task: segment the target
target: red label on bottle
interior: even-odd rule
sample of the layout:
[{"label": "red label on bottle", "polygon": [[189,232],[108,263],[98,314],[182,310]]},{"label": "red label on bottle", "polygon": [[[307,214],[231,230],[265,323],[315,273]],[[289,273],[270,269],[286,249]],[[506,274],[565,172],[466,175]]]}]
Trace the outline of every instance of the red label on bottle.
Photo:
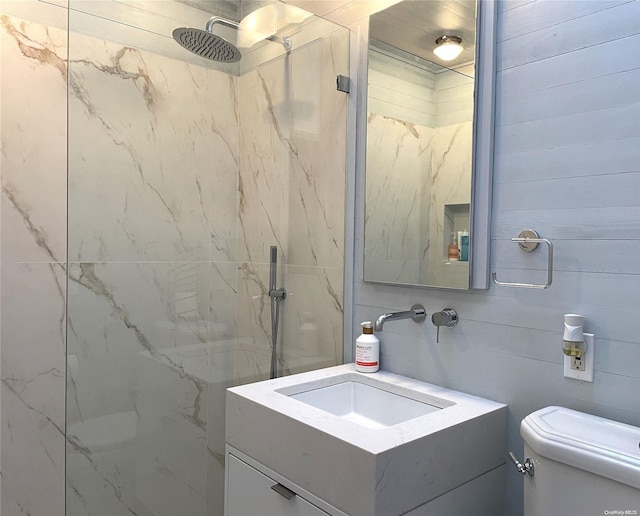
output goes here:
[{"label": "red label on bottle", "polygon": [[369,367],[378,365],[378,362],[366,362],[358,361],[357,360],[356,365],[361,366]]}]

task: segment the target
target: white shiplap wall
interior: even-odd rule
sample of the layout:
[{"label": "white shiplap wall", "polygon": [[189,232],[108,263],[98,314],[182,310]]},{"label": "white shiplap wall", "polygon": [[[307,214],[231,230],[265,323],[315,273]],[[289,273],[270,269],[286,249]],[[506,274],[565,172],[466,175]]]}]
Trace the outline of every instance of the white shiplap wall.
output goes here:
[{"label": "white shiplap wall", "polygon": [[368,88],[368,112],[377,114],[432,128],[436,125],[437,101],[435,74],[412,65],[393,57],[372,49],[369,53]]},{"label": "white shiplap wall", "polygon": [[[416,302],[422,302],[429,313],[451,306],[459,312],[460,322],[456,328],[440,332],[440,343],[435,345],[435,329],[428,321],[421,325],[403,321],[387,325],[381,336],[382,368],[509,404],[508,449],[521,453],[520,420],[529,413],[547,405],[561,405],[640,426],[640,156],[640,1],[541,0],[529,1],[501,1],[498,22],[498,56],[495,165],[491,257],[492,268],[503,281],[544,281],[546,252],[523,253],[509,239],[530,226],[555,243],[555,281],[548,291],[492,287],[487,291],[462,293],[368,284],[355,280],[355,325],[387,311],[406,309]],[[576,312],[587,316],[586,330],[597,335],[594,384],[564,379],[560,346],[563,313]],[[505,516],[522,515],[522,478],[509,466],[505,489]],[[362,199],[358,196],[355,275],[361,277],[362,249]]]},{"label": "white shiplap wall", "polygon": [[474,81],[472,76],[463,74],[453,70],[448,70],[436,75],[436,81],[437,113],[436,120],[436,126],[440,127],[467,122],[471,122],[473,118],[473,101]]}]

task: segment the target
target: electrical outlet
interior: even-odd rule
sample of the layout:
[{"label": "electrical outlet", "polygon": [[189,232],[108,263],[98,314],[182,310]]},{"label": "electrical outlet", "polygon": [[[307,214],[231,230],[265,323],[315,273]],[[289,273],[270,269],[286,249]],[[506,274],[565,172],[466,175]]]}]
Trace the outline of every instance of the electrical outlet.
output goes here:
[{"label": "electrical outlet", "polygon": [[589,382],[593,382],[594,361],[595,349],[595,339],[593,334],[583,333],[586,346],[586,351],[580,360],[575,357],[564,356],[564,376],[568,378]]},{"label": "electrical outlet", "polygon": [[584,356],[582,357],[571,357],[571,366],[570,366],[573,371],[585,371],[585,358]]}]

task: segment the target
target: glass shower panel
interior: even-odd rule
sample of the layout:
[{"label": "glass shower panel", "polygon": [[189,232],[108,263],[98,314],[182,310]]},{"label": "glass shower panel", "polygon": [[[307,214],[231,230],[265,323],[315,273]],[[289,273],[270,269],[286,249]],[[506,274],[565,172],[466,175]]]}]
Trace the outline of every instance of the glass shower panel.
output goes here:
[{"label": "glass shower panel", "polygon": [[[279,248],[277,286],[286,288],[287,295],[282,304],[278,342],[278,374],[283,375],[338,364],[342,357],[342,336],[345,188],[345,170],[347,95],[336,90],[336,75],[348,73],[348,31],[319,18],[306,25],[308,43],[296,47],[290,55],[267,61],[248,54],[246,62],[262,64],[243,68],[239,81],[239,118],[240,126],[239,185],[240,189],[238,255],[238,342],[235,377],[237,384],[269,378],[272,332],[268,291],[269,249],[272,244]],[[261,50],[266,53],[274,48],[264,46]]]},{"label": "glass shower panel", "polygon": [[169,37],[178,26],[203,27],[211,15],[240,19],[231,2],[213,2],[210,13],[181,2],[71,0],[69,13],[68,144],[67,483],[67,515],[211,516],[223,514],[224,456],[224,397],[227,386],[268,377],[271,341],[267,289],[269,245],[279,245],[282,280],[288,294],[284,302],[278,342],[280,375],[335,364],[341,360],[346,116],[347,96],[335,90],[335,74],[348,74],[348,30],[311,17],[290,27],[294,48],[288,55],[280,45],[264,42],[244,51],[241,63],[214,63],[189,53]]}]

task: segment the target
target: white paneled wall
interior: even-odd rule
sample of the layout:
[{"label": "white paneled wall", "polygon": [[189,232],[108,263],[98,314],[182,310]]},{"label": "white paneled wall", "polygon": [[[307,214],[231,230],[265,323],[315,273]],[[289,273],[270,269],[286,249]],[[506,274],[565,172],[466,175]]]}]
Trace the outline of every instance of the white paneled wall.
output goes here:
[{"label": "white paneled wall", "polygon": [[368,92],[368,112],[373,113],[427,127],[435,127],[437,110],[436,74],[404,62],[397,58],[379,52],[374,49],[369,52]]},{"label": "white paneled wall", "polygon": [[452,70],[440,72],[436,77],[437,114],[436,119],[437,128],[459,123],[471,122],[473,118],[473,91],[474,81],[472,77]]},{"label": "white paneled wall", "polygon": [[[509,404],[508,449],[521,453],[520,420],[535,409],[557,404],[640,426],[640,326],[640,134],[640,2],[636,1],[507,0],[500,3],[498,23],[498,60],[495,163],[491,258],[492,268],[503,281],[544,281],[546,250],[524,254],[509,239],[530,226],[555,243],[555,272],[553,286],[546,291],[492,287],[487,291],[461,293],[356,283],[354,327],[386,311],[405,309],[421,301],[429,313],[451,306],[459,312],[459,326],[441,331],[439,344],[435,344],[435,329],[428,320],[421,326],[405,321],[389,324],[381,335],[382,368]],[[596,334],[595,376],[592,384],[563,378],[561,345],[563,313],[576,312],[587,316],[586,330]],[[522,515],[522,477],[509,467],[506,480],[505,516]],[[356,238],[356,278],[361,277],[362,200],[359,201]]]}]

